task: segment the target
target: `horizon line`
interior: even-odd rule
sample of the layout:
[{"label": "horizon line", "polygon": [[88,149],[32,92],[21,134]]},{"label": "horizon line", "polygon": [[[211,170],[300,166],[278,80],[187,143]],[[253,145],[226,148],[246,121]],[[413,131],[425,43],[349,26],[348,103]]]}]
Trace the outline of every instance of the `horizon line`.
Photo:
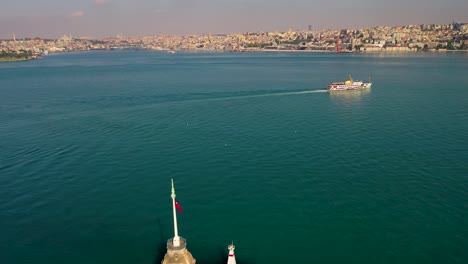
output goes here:
[{"label": "horizon line", "polygon": [[65,34],[60,37],[56,38],[40,37],[39,36],[33,37],[18,37],[15,32],[11,32],[12,38],[10,39],[0,38],[3,41],[7,40],[22,39],[33,39],[54,40],[62,38],[66,36],[76,39],[96,39],[115,38],[120,37],[137,38],[146,37],[169,36],[184,36],[213,35],[234,35],[238,34],[259,33],[281,32],[296,31],[304,32],[323,31],[350,30],[363,29],[367,29],[381,27],[401,27],[417,25],[441,25],[468,24],[468,22],[458,22],[454,21],[449,23],[443,23],[439,24],[435,23],[421,23],[415,24],[393,25],[378,25],[363,27],[357,27],[331,28],[315,29],[311,30],[305,29],[295,29],[291,27],[287,30],[278,30],[278,29],[270,31],[264,30],[238,32],[222,33],[215,33],[209,32],[199,33],[177,34],[166,34],[144,35],[131,35],[129,36],[122,33],[119,33],[114,36],[86,36],[72,37],[72,33]]}]

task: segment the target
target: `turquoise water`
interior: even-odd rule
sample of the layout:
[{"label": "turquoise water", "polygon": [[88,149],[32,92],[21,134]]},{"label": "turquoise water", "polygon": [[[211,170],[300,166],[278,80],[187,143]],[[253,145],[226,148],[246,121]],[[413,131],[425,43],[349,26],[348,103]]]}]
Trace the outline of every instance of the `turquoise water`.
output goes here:
[{"label": "turquoise water", "polygon": [[[166,53],[135,51],[115,51],[51,55],[40,60],[0,64],[0,263],[100,263],[160,263],[165,251],[165,241],[173,235],[171,213],[170,178],[175,180],[178,201],[185,211],[179,215],[179,233],[188,240],[188,248],[199,263],[226,263],[228,244],[234,239],[238,263],[468,263],[468,53],[430,53],[383,55],[288,53]],[[356,79],[367,80],[370,75],[374,84],[369,91],[330,93],[323,91],[329,82],[345,80],[349,72]]]}]

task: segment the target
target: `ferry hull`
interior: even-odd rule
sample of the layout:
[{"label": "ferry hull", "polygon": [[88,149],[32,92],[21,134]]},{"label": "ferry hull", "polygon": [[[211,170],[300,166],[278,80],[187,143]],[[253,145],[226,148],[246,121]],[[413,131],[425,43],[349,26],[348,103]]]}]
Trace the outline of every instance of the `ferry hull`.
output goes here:
[{"label": "ferry hull", "polygon": [[371,88],[372,84],[373,83],[369,83],[349,84],[335,84],[333,83],[327,86],[327,90],[332,91],[352,90],[357,90],[362,89]]}]

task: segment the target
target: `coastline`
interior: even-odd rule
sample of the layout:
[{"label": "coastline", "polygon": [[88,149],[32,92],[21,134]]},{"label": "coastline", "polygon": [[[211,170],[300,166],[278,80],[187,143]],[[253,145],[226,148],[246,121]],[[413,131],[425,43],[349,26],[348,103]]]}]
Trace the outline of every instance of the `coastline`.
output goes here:
[{"label": "coastline", "polygon": [[[78,52],[96,50],[143,50],[166,51],[173,53],[177,51],[200,52],[255,52],[334,53],[387,54],[422,54],[419,52],[448,53],[462,51],[468,51],[468,23],[453,23],[447,24],[422,24],[395,26],[380,26],[355,29],[290,30],[284,31],[231,33],[225,34],[204,34],[129,36],[103,37],[96,38],[92,37],[74,38],[68,35],[58,39],[29,38],[17,39],[6,39],[0,41],[0,57],[13,57],[0,60],[0,62],[28,60],[37,55],[44,55],[55,53]],[[27,57],[27,59],[21,59],[17,57]]]},{"label": "coastline", "polygon": [[[225,50],[203,49],[181,49],[175,51],[186,52],[209,52],[232,53],[257,52],[274,53],[315,53],[356,54],[412,54],[435,53],[463,53],[468,52],[468,50],[431,50],[423,51],[419,50],[409,51],[353,51],[339,52],[328,50],[314,50],[272,49],[255,49],[233,50]],[[109,52],[121,50],[148,51],[163,52],[167,52],[167,50],[141,49],[98,49],[94,50],[80,50],[60,52],[49,53],[49,55],[71,53],[81,53],[97,51],[109,51]],[[32,60],[41,59],[43,56],[33,56],[26,58],[18,58],[8,57],[0,58],[0,63],[7,62],[13,62],[28,61]]]},{"label": "coastline", "polygon": [[33,60],[33,58],[20,58],[22,59],[14,58],[0,58],[0,62],[15,62],[22,61]]}]

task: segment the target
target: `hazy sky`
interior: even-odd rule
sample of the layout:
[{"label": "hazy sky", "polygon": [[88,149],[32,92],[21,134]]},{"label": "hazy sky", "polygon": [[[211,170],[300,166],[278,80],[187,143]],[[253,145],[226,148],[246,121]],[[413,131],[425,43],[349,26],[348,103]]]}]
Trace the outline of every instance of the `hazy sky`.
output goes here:
[{"label": "hazy sky", "polygon": [[331,0],[325,1],[303,0],[2,0],[0,4],[0,38],[12,38],[12,33],[16,33],[17,38],[30,37],[55,38],[68,34],[79,37],[87,36],[98,37],[113,36],[120,34],[127,36],[134,36],[168,34],[233,33],[252,31],[266,31],[294,29],[307,29],[309,24],[314,29],[333,29],[367,27],[382,25],[398,25],[432,23],[447,24],[453,21],[468,22],[468,0]]}]

